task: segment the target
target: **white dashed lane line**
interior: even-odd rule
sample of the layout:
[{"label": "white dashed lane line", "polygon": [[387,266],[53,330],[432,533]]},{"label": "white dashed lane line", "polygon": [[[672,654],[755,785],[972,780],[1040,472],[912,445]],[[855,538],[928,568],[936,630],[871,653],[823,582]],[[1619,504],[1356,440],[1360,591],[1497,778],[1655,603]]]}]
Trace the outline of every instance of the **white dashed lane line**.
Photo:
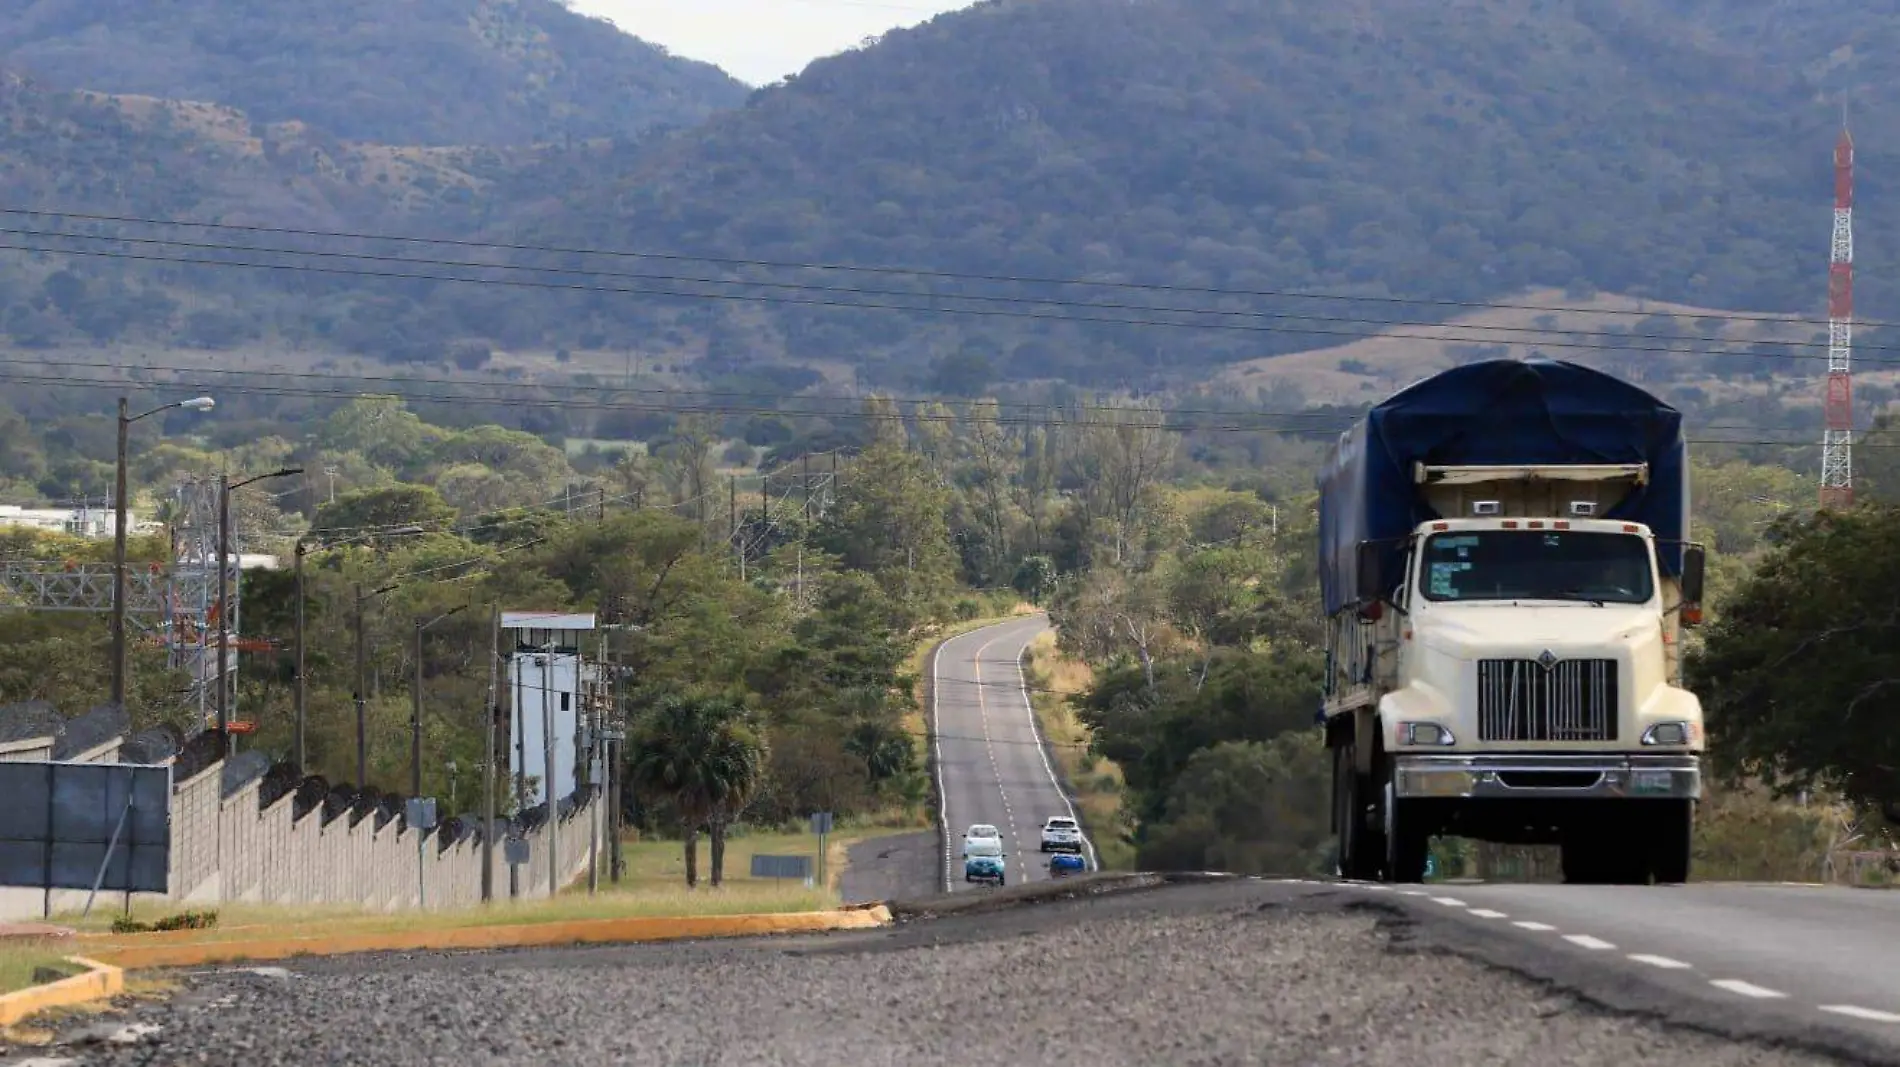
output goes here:
[{"label": "white dashed lane line", "polygon": [[1692,969],[1692,964],[1662,956],[1646,954],[1630,954],[1627,958],[1636,962],[1664,969]]},{"label": "white dashed lane line", "polygon": [[1722,979],[1709,982],[1713,986],[1738,995],[1759,999],[1786,999],[1788,994],[1755,985],[1745,981],[1734,979]]},{"label": "white dashed lane line", "polygon": [[1831,1013],[1868,1021],[1896,1024],[1900,1024],[1900,1013],[1889,1012],[1849,1005],[1820,1005],[1819,1010]]},{"label": "white dashed lane line", "polygon": [[[1845,1004],[1816,1005],[1817,1010],[1862,1021],[1900,1025],[1900,1013]],[[1789,999],[1788,994],[1738,979],[1711,979],[1708,985],[1735,995],[1760,1000]],[[1426,899],[1446,907],[1464,909],[1474,917],[1492,920],[1509,918],[1507,913],[1485,908],[1472,908],[1463,900],[1447,896],[1434,896],[1423,890],[1398,890],[1401,895]],[[1663,970],[1694,971],[1694,964],[1665,956],[1643,953],[1633,953],[1626,956],[1630,961]],[[1616,949],[1614,944],[1587,934],[1560,934],[1563,940],[1589,951],[1604,951]],[[1558,928],[1550,924],[1529,920],[1512,920],[1511,925],[1531,932],[1556,933]],[[1359,887],[1379,891],[1390,891],[1390,886],[1359,883]]]}]

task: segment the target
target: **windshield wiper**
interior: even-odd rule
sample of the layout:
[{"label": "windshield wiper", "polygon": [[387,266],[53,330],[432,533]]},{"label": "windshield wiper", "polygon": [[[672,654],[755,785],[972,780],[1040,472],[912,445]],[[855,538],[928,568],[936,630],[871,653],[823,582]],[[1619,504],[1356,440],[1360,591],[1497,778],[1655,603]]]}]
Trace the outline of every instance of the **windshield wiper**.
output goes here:
[{"label": "windshield wiper", "polygon": [[1587,594],[1584,590],[1573,588],[1564,588],[1556,591],[1558,598],[1562,599],[1587,602],[1595,607],[1601,608],[1606,606],[1606,602],[1602,599]]}]

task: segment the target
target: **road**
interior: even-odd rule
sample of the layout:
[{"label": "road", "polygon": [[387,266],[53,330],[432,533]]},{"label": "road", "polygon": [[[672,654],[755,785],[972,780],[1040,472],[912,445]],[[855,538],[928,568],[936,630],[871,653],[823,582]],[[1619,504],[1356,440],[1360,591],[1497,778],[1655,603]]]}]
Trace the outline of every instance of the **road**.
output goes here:
[{"label": "road", "polygon": [[1612,985],[1631,983],[1651,995],[1682,1000],[1707,1019],[1844,1033],[1900,1047],[1900,892],[1779,884],[1693,883],[1674,887],[1639,887],[1485,884],[1443,884],[1420,887],[1352,886],[1352,891],[1397,900],[1410,908],[1441,912],[1465,925],[1468,942],[1503,964],[1528,953],[1549,957],[1542,969],[1594,966],[1622,975]]},{"label": "road", "polygon": [[[890,929],[823,936],[512,952],[297,959],[280,967],[230,968],[181,975],[167,997],[58,1021],[53,1044],[0,1060],[48,1065],[375,1063],[395,1067],[529,1063],[764,1064],[785,1067],[935,1063],[1087,1063],[1109,1067],[1161,1064],[1458,1067],[1488,1063],[1695,1067],[1824,1067],[1850,1061],[1799,1047],[1800,1032],[1743,1040],[1679,1015],[1683,1003],[1609,965],[1547,980],[1542,969],[1566,954],[1596,963],[1606,954],[1556,948],[1511,963],[1529,977],[1483,963],[1457,945],[1461,932],[1490,929],[1461,909],[1348,886],[1235,880],[999,908],[1005,894],[958,894],[948,900],[979,905],[968,914],[912,920]],[[1618,995],[1642,1000],[1639,1012],[1603,1010],[1598,1004]]]},{"label": "road", "polygon": [[[1045,616],[1034,615],[982,628],[941,643],[930,660],[934,765],[937,769],[941,826],[944,837],[943,889],[950,892],[971,888],[962,878],[960,841],[967,827],[980,822],[995,825],[1001,831],[1010,884],[1047,879],[1046,858],[1040,851],[1040,828],[1049,816],[1075,814],[1045,750],[1029,702],[1019,661],[1029,643],[1050,627]],[[1094,867],[1093,844],[1085,842],[1085,853]]]}]

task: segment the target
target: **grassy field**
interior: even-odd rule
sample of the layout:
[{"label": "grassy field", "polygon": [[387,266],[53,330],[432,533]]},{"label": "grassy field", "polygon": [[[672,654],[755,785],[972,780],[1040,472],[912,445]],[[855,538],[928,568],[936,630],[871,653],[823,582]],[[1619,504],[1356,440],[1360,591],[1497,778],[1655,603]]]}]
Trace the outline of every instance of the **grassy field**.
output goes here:
[{"label": "grassy field", "polygon": [[0,944],[0,993],[11,992],[37,984],[33,975],[42,968],[51,968],[61,972],[62,976],[77,973],[79,969],[64,960],[65,953],[43,942]]},{"label": "grassy field", "polygon": [[1090,753],[1091,730],[1076,717],[1064,694],[1085,692],[1093,682],[1089,666],[1063,656],[1057,651],[1054,633],[1045,633],[1032,643],[1025,659],[1025,676],[1033,688],[1031,703],[1063,777],[1075,794],[1079,816],[1096,847],[1101,866],[1106,869],[1133,868],[1133,850],[1125,838],[1130,827],[1122,803],[1124,785],[1121,771],[1114,763]]},{"label": "grassy field", "polygon": [[[750,833],[728,839],[725,869],[725,888],[750,892],[765,888],[788,889],[791,884],[751,878],[749,871],[753,855],[806,855],[816,857],[819,842],[815,834]],[[665,890],[684,886],[684,862],[682,842],[675,840],[645,840],[627,842],[622,847],[627,866],[622,885],[623,891]],[[847,847],[885,827],[879,825],[840,827],[826,839],[826,872],[827,892],[834,891],[845,864]],[[699,875],[703,883],[709,876],[710,843],[702,834],[699,850]],[[569,894],[586,892],[584,879]]]}]

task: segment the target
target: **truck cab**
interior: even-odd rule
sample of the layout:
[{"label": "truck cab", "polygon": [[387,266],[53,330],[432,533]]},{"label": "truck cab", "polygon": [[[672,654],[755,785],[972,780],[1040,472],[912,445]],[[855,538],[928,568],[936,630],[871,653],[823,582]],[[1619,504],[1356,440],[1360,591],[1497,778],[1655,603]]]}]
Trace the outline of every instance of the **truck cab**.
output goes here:
[{"label": "truck cab", "polygon": [[[1652,462],[1499,462],[1517,450],[1544,457],[1562,451],[1512,425],[1506,403],[1501,427],[1468,429],[1458,447],[1487,447],[1486,433],[1498,434],[1487,463],[1419,460],[1367,474],[1351,454],[1341,462],[1348,478],[1335,480],[1326,695],[1321,715],[1334,759],[1334,819],[1342,876],[1416,882],[1424,876],[1430,838],[1442,834],[1508,844],[1561,845],[1566,881],[1666,883],[1686,881],[1704,741],[1701,703],[1681,684],[1680,637],[1700,616],[1703,552],[1678,536],[1686,524],[1686,464],[1667,454],[1669,433],[1656,435],[1670,470],[1661,478]],[[1613,412],[1660,403],[1627,386]],[[1418,518],[1386,536],[1343,538],[1392,528],[1397,515]],[[1660,516],[1676,527],[1662,537],[1643,516]],[[1385,455],[1407,439],[1388,425]],[[1560,377],[1601,374],[1563,363]],[[1327,483],[1322,483],[1322,528],[1327,526]]]}]

